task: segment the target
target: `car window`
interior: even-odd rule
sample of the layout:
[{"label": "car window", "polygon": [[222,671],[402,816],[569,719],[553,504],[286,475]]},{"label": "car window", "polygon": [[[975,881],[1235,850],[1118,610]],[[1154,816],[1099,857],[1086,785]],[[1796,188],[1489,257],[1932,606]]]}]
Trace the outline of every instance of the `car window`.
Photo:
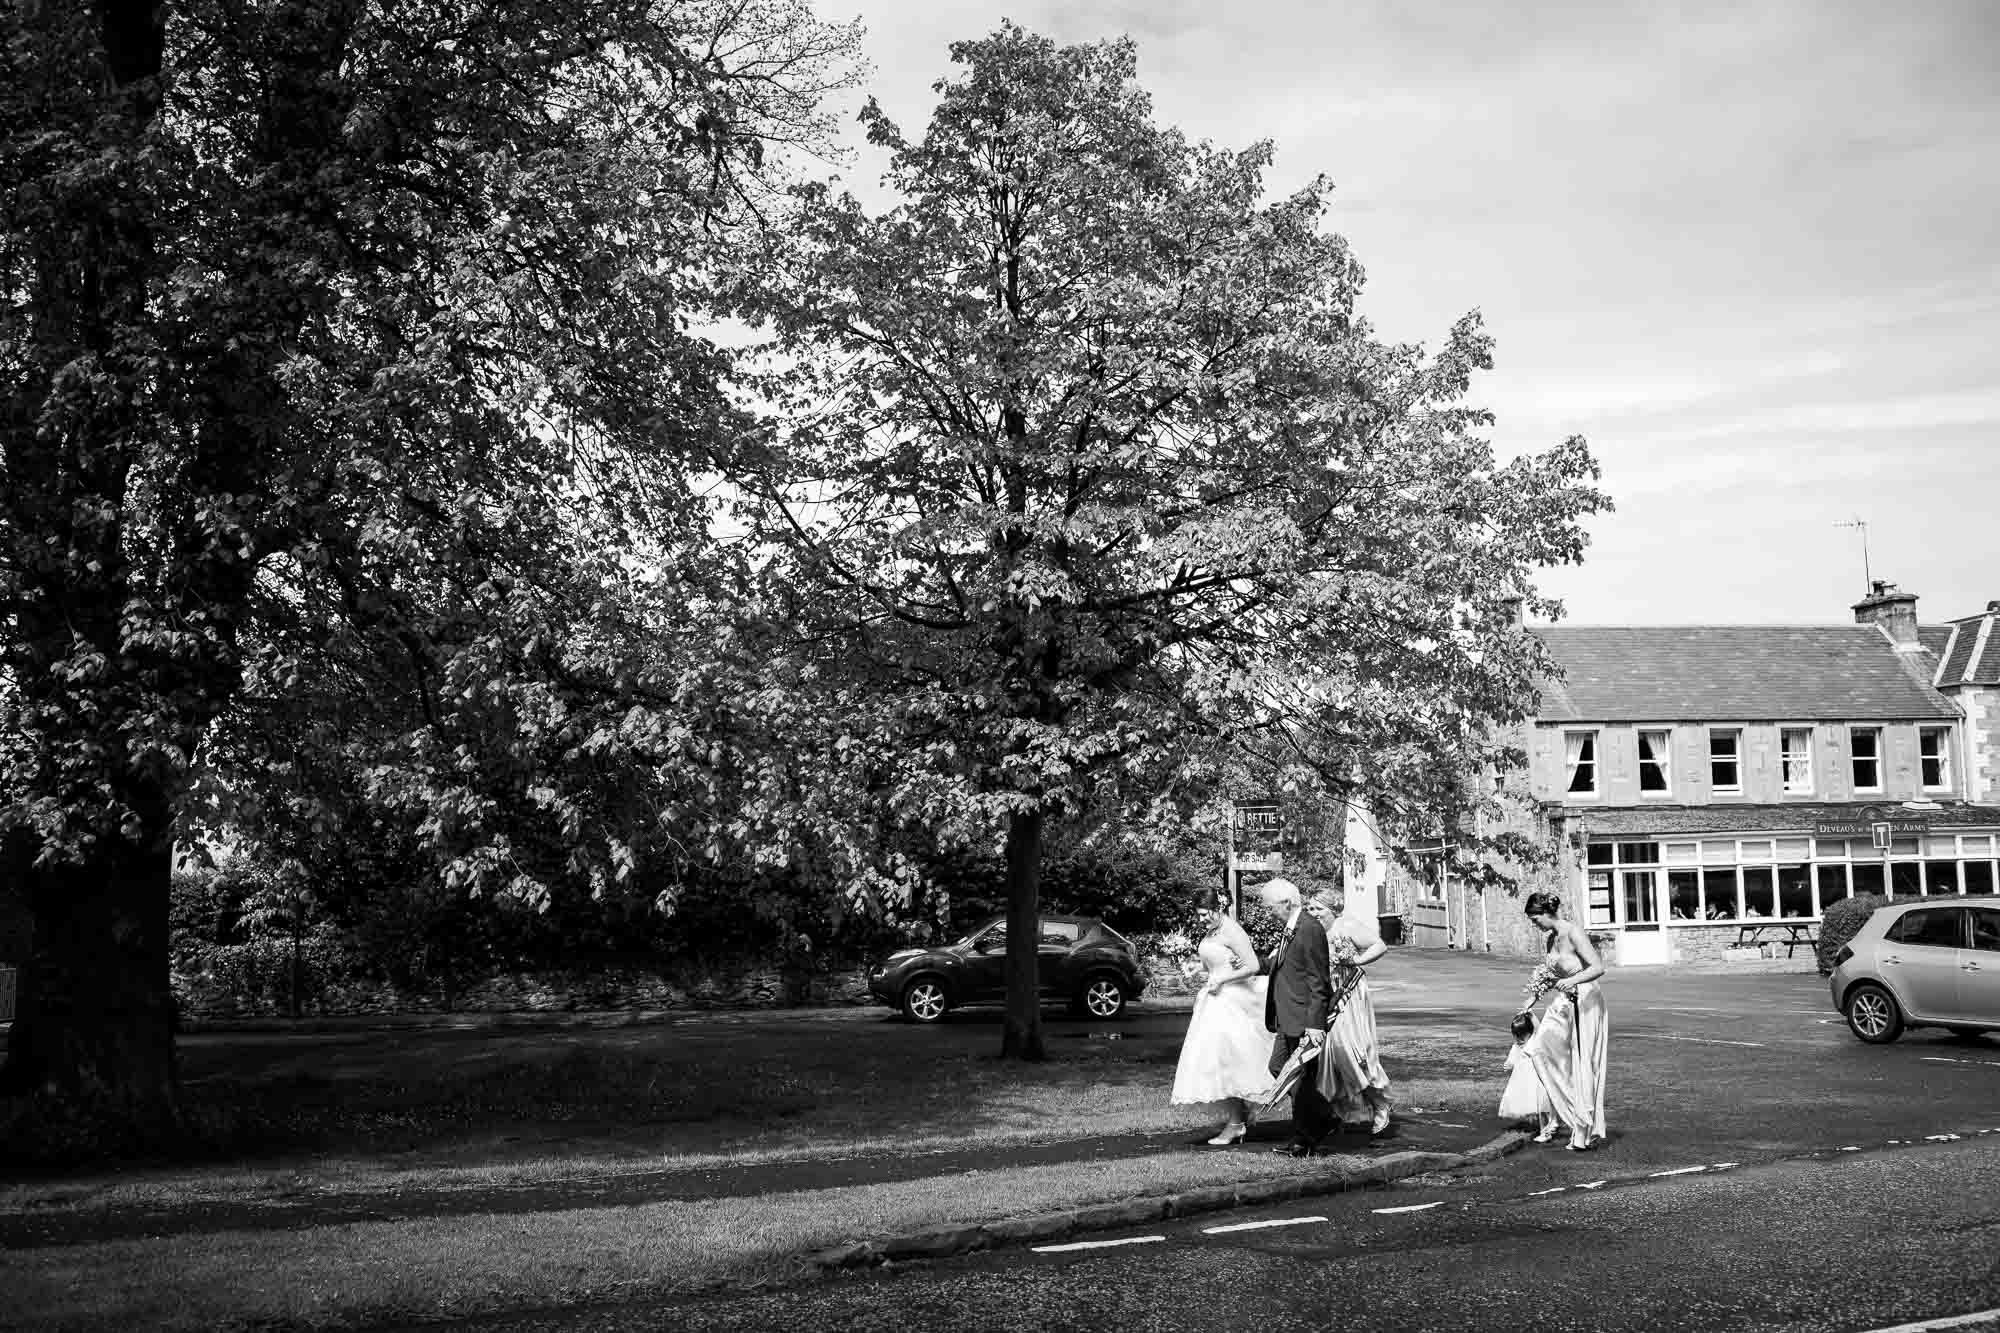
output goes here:
[{"label": "car window", "polygon": [[1972,949],[2000,953],[2000,910],[1974,909],[1971,914],[1972,928]]},{"label": "car window", "polygon": [[1041,944],[1067,946],[1075,943],[1079,937],[1079,928],[1077,923],[1045,920],[1041,922]]},{"label": "car window", "polygon": [[1912,910],[1905,914],[1890,929],[1889,938],[1902,944],[1955,948],[1962,947],[1963,935],[1961,921],[1965,909],[1953,907]]}]

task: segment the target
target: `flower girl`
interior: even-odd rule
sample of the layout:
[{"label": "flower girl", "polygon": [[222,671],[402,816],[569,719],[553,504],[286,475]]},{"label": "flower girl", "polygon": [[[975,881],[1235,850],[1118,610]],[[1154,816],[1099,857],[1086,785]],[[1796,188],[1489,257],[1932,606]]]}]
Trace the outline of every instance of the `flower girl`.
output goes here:
[{"label": "flower girl", "polygon": [[1506,1066],[1511,1072],[1498,1107],[1498,1116],[1507,1121],[1534,1120],[1539,1128],[1534,1141],[1544,1143],[1551,1140],[1558,1126],[1553,1104],[1526,1048],[1536,1032],[1535,1018],[1528,1011],[1515,1014],[1511,1025],[1514,1041],[1506,1060]]}]

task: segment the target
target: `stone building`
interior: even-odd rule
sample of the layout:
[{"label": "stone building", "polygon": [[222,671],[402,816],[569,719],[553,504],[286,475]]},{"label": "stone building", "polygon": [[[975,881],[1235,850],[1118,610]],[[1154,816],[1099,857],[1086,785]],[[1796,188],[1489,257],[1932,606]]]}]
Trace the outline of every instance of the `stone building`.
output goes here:
[{"label": "stone building", "polygon": [[[1548,684],[1522,740],[1530,763],[1521,783],[1521,831],[1557,854],[1555,866],[1526,877],[1522,889],[1549,887],[1626,966],[1791,954],[1809,944],[1826,906],[1851,894],[1925,895],[1994,893],[2000,875],[2000,604],[1943,625],[1919,625],[1915,596],[1877,582],[1845,626],[1538,627],[1563,677]],[[1440,873],[1433,857],[1429,874],[1390,873],[1385,908],[1406,908],[1412,942],[1513,954],[1538,954],[1541,943],[1521,915],[1519,895],[1476,892]]]}]

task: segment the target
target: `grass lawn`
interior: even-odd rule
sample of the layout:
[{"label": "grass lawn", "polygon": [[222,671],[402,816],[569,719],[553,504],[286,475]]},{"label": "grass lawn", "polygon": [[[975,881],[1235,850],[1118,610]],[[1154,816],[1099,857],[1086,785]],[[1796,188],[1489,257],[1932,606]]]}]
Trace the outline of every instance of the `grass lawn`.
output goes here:
[{"label": "grass lawn", "polygon": [[[751,1163],[1057,1141],[1198,1128],[1211,1112],[1166,1101],[1185,1015],[1138,1012],[1113,1029],[1051,1022],[1046,1063],[1000,1062],[998,1020],[968,1016],[926,1029],[852,1012],[618,1021],[195,1036],[182,1049],[187,1105],[203,1133],[176,1153],[111,1169],[10,1168],[0,1175],[0,1221],[58,1217],[71,1222],[138,1209],[161,1216],[160,1235],[0,1250],[1,1321],[32,1315],[32,1327],[208,1327],[274,1321],[325,1324],[688,1290],[717,1281],[784,1278],[798,1252],[858,1237],[969,1222],[1302,1169],[1268,1153],[1184,1151],[736,1198],[596,1202],[564,1195],[539,1211],[483,1210],[479,1193],[520,1186],[566,1186]],[[1383,1036],[1401,1106],[1487,1115],[1505,1076],[1490,1033],[1432,1022]],[[456,1195],[461,1206],[393,1220],[173,1235],[174,1210],[247,1203],[308,1212],[317,1196]]]}]

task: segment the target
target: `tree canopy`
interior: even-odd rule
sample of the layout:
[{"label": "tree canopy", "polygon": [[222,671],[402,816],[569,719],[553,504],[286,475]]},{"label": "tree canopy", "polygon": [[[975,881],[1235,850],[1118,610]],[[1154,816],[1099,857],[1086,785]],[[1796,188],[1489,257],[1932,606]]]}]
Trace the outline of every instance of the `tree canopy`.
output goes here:
[{"label": "tree canopy", "polygon": [[1606,505],[1581,439],[1502,465],[1481,433],[1491,419],[1465,399],[1491,348],[1475,314],[1458,321],[1435,353],[1379,340],[1356,310],[1364,273],[1328,223],[1329,183],[1266,201],[1270,144],[1230,152],[1154,124],[1129,40],[1063,48],[1013,26],[951,48],[956,65],[923,137],[909,140],[872,103],[865,117],[872,141],[889,152],[894,205],[878,215],[827,190],[745,289],[744,309],[773,333],[768,372],[751,385],[768,409],[769,448],[734,459],[749,529],[794,597],[799,653],[843,707],[824,710],[822,747],[870,748],[881,757],[862,793],[871,805],[978,835],[1005,827],[1013,882],[1007,1051],[1039,1055],[1033,922],[1040,826],[1046,814],[1109,795],[1157,813],[1206,799],[1233,755],[1281,785],[1413,812],[1438,796],[1444,777],[1505,758],[1505,725],[1524,717],[1542,658],[1514,612],[1537,567],[1581,558],[1584,518]]},{"label": "tree canopy", "polygon": [[[602,710],[605,695],[646,693],[627,739],[672,748],[703,687],[657,665],[656,609],[714,606],[706,498],[693,479],[733,437],[718,351],[694,331],[709,315],[710,258],[756,210],[781,147],[824,137],[816,98],[851,75],[852,31],[820,24],[793,0],[558,0],[554,3],[387,5],[368,0],[107,0],[75,7],[6,0],[0,90],[0,745],[0,823],[25,850],[36,931],[7,1069],[13,1083],[152,1115],[171,1095],[165,904],[173,839],[247,789],[220,779],[231,762],[282,793],[286,768],[356,741],[343,725],[369,714],[370,784],[385,799],[427,803],[449,881],[469,889],[526,876],[483,820],[501,793],[554,807],[557,787],[530,775],[548,756],[588,769],[591,728],[571,739],[567,709]],[[560,826],[582,843],[601,830],[574,799]],[[636,799],[628,771],[598,787],[598,800]],[[630,820],[596,841],[614,872]]]}]

